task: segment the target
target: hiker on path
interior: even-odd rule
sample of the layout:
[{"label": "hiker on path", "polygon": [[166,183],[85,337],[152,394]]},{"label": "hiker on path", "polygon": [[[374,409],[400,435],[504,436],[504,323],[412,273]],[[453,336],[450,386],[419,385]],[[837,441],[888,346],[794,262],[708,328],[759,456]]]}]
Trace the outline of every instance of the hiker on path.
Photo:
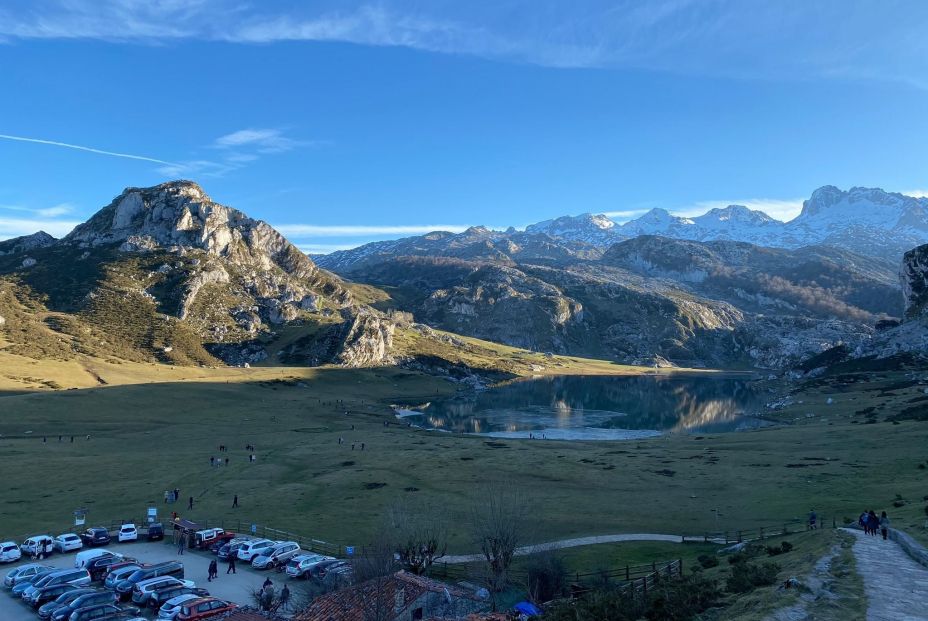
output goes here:
[{"label": "hiker on path", "polygon": [[883,540],[887,540],[890,521],[885,511],[883,511],[879,519],[879,524]]},{"label": "hiker on path", "polygon": [[814,509],[811,509],[809,516],[809,530],[816,530],[817,520],[817,515]]},{"label": "hiker on path", "polygon": [[281,608],[286,609],[288,605],[290,597],[290,591],[286,583],[284,586],[280,594],[279,600]]},{"label": "hiker on path", "polygon": [[191,496],[189,497],[188,506],[188,510],[192,510],[194,505],[194,500],[193,496]]},{"label": "hiker on path", "polygon": [[230,552],[228,559],[227,575],[228,573],[236,574],[236,555]]},{"label": "hiker on path", "polygon": [[868,517],[869,521],[870,529],[870,535],[876,536],[879,527],[880,521],[873,510],[870,510]]},{"label": "hiker on path", "polygon": [[868,526],[867,520],[868,516],[867,511],[863,511],[859,517],[858,521],[858,525],[864,530],[865,534],[867,534]]},{"label": "hiker on path", "polygon": [[225,460],[225,465],[228,466],[229,464],[229,462],[230,458],[226,457]]},{"label": "hiker on path", "polygon": [[215,559],[210,562],[208,569],[208,582],[211,582],[213,579],[218,577],[218,572],[217,563]]},{"label": "hiker on path", "polygon": [[232,508],[238,508],[238,497],[236,493],[233,498]]}]

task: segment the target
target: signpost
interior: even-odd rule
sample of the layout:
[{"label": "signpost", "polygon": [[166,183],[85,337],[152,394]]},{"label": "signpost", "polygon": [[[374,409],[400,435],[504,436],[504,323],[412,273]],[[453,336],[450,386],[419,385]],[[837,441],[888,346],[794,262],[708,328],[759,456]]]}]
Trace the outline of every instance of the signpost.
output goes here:
[{"label": "signpost", "polygon": [[81,526],[85,525],[86,521],[87,508],[82,508],[80,509],[74,510],[73,514],[74,516],[74,522],[75,526]]}]

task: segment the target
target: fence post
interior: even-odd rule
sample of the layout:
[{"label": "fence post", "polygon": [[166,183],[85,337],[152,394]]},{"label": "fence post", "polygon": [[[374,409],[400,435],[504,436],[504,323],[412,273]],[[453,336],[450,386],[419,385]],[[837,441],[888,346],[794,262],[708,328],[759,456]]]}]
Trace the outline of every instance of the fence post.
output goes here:
[{"label": "fence post", "polygon": [[682,559],[678,559],[679,567],[679,577],[684,577],[684,570],[683,559],[681,558]]},{"label": "fence post", "polygon": [[627,583],[630,579],[630,569],[628,564],[626,564],[625,571],[625,580]]}]

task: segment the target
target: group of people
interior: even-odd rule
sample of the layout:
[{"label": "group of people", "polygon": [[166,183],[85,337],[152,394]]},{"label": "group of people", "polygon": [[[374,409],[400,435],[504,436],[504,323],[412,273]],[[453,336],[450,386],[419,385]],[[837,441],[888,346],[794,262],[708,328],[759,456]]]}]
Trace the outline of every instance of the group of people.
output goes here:
[{"label": "group of people", "polygon": [[879,530],[884,540],[888,539],[888,532],[890,520],[884,510],[879,517],[872,510],[862,512],[858,520],[858,524],[864,530],[865,534],[875,536]]}]

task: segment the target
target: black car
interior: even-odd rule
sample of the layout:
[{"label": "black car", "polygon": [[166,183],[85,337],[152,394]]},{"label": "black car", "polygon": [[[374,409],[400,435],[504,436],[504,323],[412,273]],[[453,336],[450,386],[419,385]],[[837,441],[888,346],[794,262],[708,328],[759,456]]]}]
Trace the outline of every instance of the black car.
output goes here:
[{"label": "black car", "polygon": [[151,608],[156,609],[160,608],[164,603],[172,598],[190,594],[202,597],[210,596],[206,589],[176,585],[165,588],[155,590],[149,595],[148,604]]},{"label": "black car", "polygon": [[73,612],[106,604],[116,604],[116,595],[111,591],[98,590],[82,595],[72,600],[66,605],[53,611],[50,617],[51,621],[68,621]]},{"label": "black car", "polygon": [[103,579],[109,568],[112,565],[130,560],[118,555],[111,554],[107,554],[91,559],[84,567],[89,571],[92,580],[97,581]]},{"label": "black car", "polygon": [[67,606],[71,602],[81,596],[95,592],[97,590],[90,588],[79,588],[63,593],[54,600],[46,603],[39,607],[38,612],[39,619],[50,619],[54,611]]},{"label": "black car", "polygon": [[56,600],[58,597],[71,591],[77,590],[78,587],[68,584],[59,584],[51,586],[46,586],[41,588],[29,598],[28,602],[32,607],[37,609],[46,603]]},{"label": "black car", "polygon": [[68,621],[109,621],[127,619],[138,616],[140,612],[139,608],[132,606],[121,607],[113,604],[104,604],[97,606],[91,606],[79,609],[72,613]]},{"label": "black car", "polygon": [[164,537],[164,529],[162,523],[153,523],[149,525],[147,531],[147,538],[149,541],[162,540]]},{"label": "black car", "polygon": [[107,529],[102,527],[92,527],[81,533],[80,537],[84,546],[90,547],[108,545],[111,541],[111,539]]}]

